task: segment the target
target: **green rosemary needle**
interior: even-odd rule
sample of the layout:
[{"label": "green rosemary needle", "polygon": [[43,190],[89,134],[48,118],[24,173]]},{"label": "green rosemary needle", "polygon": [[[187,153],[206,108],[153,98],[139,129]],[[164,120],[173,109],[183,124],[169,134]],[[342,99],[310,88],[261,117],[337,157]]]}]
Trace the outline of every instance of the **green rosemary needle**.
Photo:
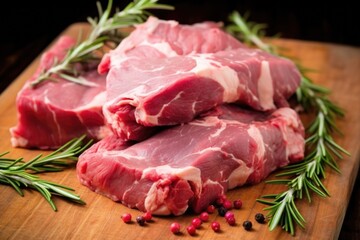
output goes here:
[{"label": "green rosemary needle", "polygon": [[42,179],[35,174],[45,172],[54,172],[61,171],[66,167],[77,160],[77,156],[90,146],[91,141],[85,144],[83,142],[85,136],[73,139],[55,151],[50,154],[45,156],[39,155],[27,162],[23,162],[23,158],[13,159],[4,157],[10,152],[7,152],[0,154],[0,183],[9,185],[17,191],[19,195],[24,196],[22,188],[31,188],[41,193],[42,195],[55,211],[58,211],[52,199],[53,194],[54,195],[61,197],[80,204],[85,204],[78,195],[73,193],[73,189],[69,187],[65,186]]},{"label": "green rosemary needle", "polygon": [[135,0],[127,5],[122,11],[116,11],[112,17],[110,17],[112,10],[112,0],[109,0],[107,7],[104,12],[99,2],[97,4],[100,19],[88,18],[88,22],[92,25],[92,29],[88,37],[84,41],[80,42],[73,48],[69,49],[64,59],[60,61],[55,60],[52,67],[43,71],[35,80],[31,82],[30,86],[35,87],[40,83],[46,80],[51,80],[56,81],[53,75],[57,75],[62,78],[75,83],[87,86],[94,86],[93,83],[80,76],[74,66],[75,63],[82,63],[87,62],[90,60],[99,59],[99,57],[94,53],[99,50],[104,46],[106,42],[114,42],[118,43],[122,39],[116,33],[119,28],[129,27],[142,22],[151,14],[147,10],[154,9],[164,9],[168,10],[173,9],[170,5],[158,4],[158,0]]},{"label": "green rosemary needle", "polygon": [[[305,224],[305,220],[296,207],[295,200],[300,199],[305,195],[310,203],[311,199],[311,191],[323,197],[327,197],[331,195],[321,181],[325,176],[325,166],[327,165],[337,172],[340,172],[335,159],[341,159],[344,154],[349,155],[349,153],[335,142],[331,135],[335,131],[340,132],[336,126],[335,121],[335,117],[341,117],[345,114],[342,109],[328,99],[329,90],[321,86],[314,84],[309,78],[305,76],[307,70],[298,63],[298,67],[302,75],[300,87],[296,90],[296,97],[298,102],[306,112],[315,112],[315,118],[306,129],[307,136],[305,144],[306,146],[306,155],[303,162],[285,167],[283,172],[276,175],[278,177],[289,177],[286,179],[276,179],[268,181],[266,183],[281,184],[287,185],[287,190],[281,193],[262,196],[262,197],[256,201],[270,206],[264,209],[268,211],[269,223],[269,229],[272,230],[280,225],[284,229],[294,235],[295,233],[295,224],[304,228]],[[280,56],[277,52],[276,47],[266,43],[261,40],[261,35],[265,25],[248,22],[238,12],[234,12],[228,16],[231,23],[226,30],[242,40],[272,54]]]}]

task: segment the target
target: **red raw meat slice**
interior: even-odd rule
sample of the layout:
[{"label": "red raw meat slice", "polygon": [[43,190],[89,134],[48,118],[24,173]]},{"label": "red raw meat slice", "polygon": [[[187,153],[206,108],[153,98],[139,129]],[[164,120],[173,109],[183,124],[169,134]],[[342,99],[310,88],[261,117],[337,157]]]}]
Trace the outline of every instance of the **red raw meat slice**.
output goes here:
[{"label": "red raw meat slice", "polygon": [[267,113],[241,109],[236,106],[223,105],[213,110],[208,112],[200,118],[189,123],[177,126],[164,130],[142,142],[136,143],[127,142],[114,136],[110,136],[98,142],[80,156],[77,166],[77,174],[81,183],[98,193],[105,195],[115,201],[119,201],[129,207],[151,212],[160,215],[180,215],[189,209],[199,212],[203,210],[220,195],[233,188],[247,184],[255,184],[267,177],[270,173],[280,167],[302,160],[304,153],[304,129],[296,112],[289,108],[283,108]]},{"label": "red raw meat slice", "polygon": [[254,109],[263,111],[272,110],[278,107],[287,106],[287,100],[296,90],[300,83],[300,74],[293,62],[279,57],[274,56],[260,50],[244,48],[239,48],[213,53],[203,53],[154,59],[140,58],[122,58],[120,63],[111,67],[107,77],[107,100],[103,110],[106,119],[110,127],[117,136],[126,139],[141,141],[154,133],[154,126],[165,126],[188,122],[201,113],[223,103],[235,103],[249,106]]},{"label": "red raw meat slice", "polygon": [[52,76],[58,81],[46,81],[33,88],[30,85],[44,70],[50,68],[54,62],[63,59],[68,49],[75,45],[75,41],[72,37],[63,36],[47,51],[42,56],[41,61],[39,66],[33,77],[29,79],[18,94],[16,102],[18,117],[18,124],[10,129],[12,146],[19,147],[49,149],[57,148],[72,139],[84,135],[92,139],[98,140],[103,138],[111,132],[105,124],[102,108],[106,98],[105,88],[106,84],[105,76],[99,75],[95,66],[87,66],[90,68],[85,70],[84,66],[78,66],[82,76],[95,86],[90,87],[81,85],[64,80],[57,76]]},{"label": "red raw meat slice", "polygon": [[150,59],[183,55],[187,55],[197,53],[213,53],[224,50],[240,48],[245,48],[247,47],[230,35],[221,30],[221,25],[213,22],[204,22],[191,25],[184,25],[172,20],[161,20],[151,16],[145,23],[137,25],[135,30],[126,38],[122,42],[116,49],[111,51],[103,57],[103,59],[98,68],[100,73],[106,73],[111,67],[116,66],[124,59],[131,58],[137,58]]}]

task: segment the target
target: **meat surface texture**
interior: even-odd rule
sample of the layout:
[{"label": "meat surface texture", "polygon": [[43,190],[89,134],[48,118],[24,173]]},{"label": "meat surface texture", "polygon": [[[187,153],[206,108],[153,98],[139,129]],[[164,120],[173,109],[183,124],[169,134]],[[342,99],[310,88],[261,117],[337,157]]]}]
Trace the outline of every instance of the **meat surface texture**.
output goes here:
[{"label": "meat surface texture", "polygon": [[243,44],[230,35],[220,29],[220,25],[213,22],[206,22],[189,25],[179,24],[178,22],[170,20],[161,20],[154,17],[149,17],[145,23],[137,25],[135,30],[126,38],[122,42],[116,49],[111,51],[103,57],[103,59],[98,68],[100,73],[104,73],[117,66],[125,59],[130,58],[142,58],[149,59],[177,56],[180,55],[187,55],[195,53],[212,53],[225,50],[240,48],[247,48]]},{"label": "meat surface texture", "polygon": [[296,90],[300,82],[300,76],[298,70],[292,62],[269,54],[259,50],[241,48],[230,50],[222,51],[211,54],[207,53],[173,57],[149,59],[143,58],[130,58],[115,67],[111,68],[107,76],[107,100],[103,110],[105,117],[111,128],[119,137],[132,140],[141,140],[152,134],[153,126],[165,126],[188,122],[201,113],[223,103],[235,103],[248,106],[261,111],[273,110],[277,107],[286,105],[286,101]]},{"label": "meat surface texture", "polygon": [[287,106],[287,99],[295,92],[300,82],[300,75],[297,68],[291,61],[271,55],[262,51],[248,48],[228,34],[224,32],[214,23],[203,23],[192,25],[181,25],[174,21],[163,21],[152,17],[147,22],[138,26],[116,49],[105,56],[99,66],[99,72],[108,72],[107,79],[107,100],[103,110],[107,122],[115,134],[121,138],[140,141],[152,135],[156,130],[155,126],[165,126],[188,122],[201,113],[223,103],[236,103],[242,105],[246,105],[258,110],[265,111],[280,107]]},{"label": "meat surface texture", "polygon": [[77,166],[77,174],[81,183],[98,193],[105,195],[115,201],[119,201],[128,207],[150,212],[160,215],[180,215],[189,210],[200,212],[222,194],[229,190],[245,184],[253,184],[261,181],[277,168],[299,161],[303,158],[304,150],[304,130],[296,112],[289,108],[283,108],[267,113],[244,110],[236,106],[223,105],[208,112],[194,121],[167,129],[139,143],[126,142],[113,135],[98,142],[80,156]]},{"label": "meat surface texture", "polygon": [[95,66],[85,69],[79,69],[81,76],[88,80],[94,86],[90,87],[77,84],[64,80],[57,76],[53,76],[57,81],[45,81],[34,88],[29,85],[45,69],[49,69],[56,60],[63,59],[68,49],[72,47],[75,43],[75,39],[65,36],[63,36],[47,51],[42,56],[40,64],[32,78],[27,81],[20,92],[18,93],[16,101],[18,117],[18,121],[17,126],[11,128],[11,142],[14,147],[19,147],[49,149],[57,148],[73,138],[85,135],[89,138],[97,140],[101,139],[108,135],[111,131],[106,127],[102,111],[102,107],[106,98],[105,88],[106,84],[105,76],[99,75]]}]

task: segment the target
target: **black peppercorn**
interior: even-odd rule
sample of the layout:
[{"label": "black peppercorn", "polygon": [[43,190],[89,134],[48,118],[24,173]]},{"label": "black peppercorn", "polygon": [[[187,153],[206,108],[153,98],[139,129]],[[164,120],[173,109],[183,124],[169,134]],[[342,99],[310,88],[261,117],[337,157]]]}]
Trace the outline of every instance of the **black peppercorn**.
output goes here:
[{"label": "black peppercorn", "polygon": [[145,222],[145,218],[143,216],[140,216],[136,217],[136,219],[137,223],[141,226],[144,226]]},{"label": "black peppercorn", "polygon": [[255,216],[255,220],[259,223],[264,223],[265,222],[265,218],[263,214],[261,213],[257,213]]},{"label": "black peppercorn", "polygon": [[218,208],[218,214],[223,217],[224,217],[227,211],[227,209],[225,207],[221,206]]},{"label": "black peppercorn", "polygon": [[250,221],[244,221],[243,224],[244,229],[248,231],[251,230],[252,226],[252,222]]}]

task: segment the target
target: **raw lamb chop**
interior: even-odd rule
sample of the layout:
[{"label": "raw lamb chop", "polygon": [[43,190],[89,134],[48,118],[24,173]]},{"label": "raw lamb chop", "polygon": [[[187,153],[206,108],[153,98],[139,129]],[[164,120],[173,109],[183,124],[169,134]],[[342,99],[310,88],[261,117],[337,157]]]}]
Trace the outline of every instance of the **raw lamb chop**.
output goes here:
[{"label": "raw lamb chop", "polygon": [[139,143],[126,142],[114,136],[109,136],[94,145],[80,156],[77,166],[77,174],[81,183],[98,193],[102,194],[131,208],[136,208],[142,211],[148,211],[160,215],[180,215],[189,209],[199,213],[207,206],[222,194],[229,190],[242,185],[258,183],[279,167],[302,160],[304,152],[304,130],[296,112],[289,108],[281,108],[270,113],[257,112],[248,110],[244,110],[236,106],[222,105],[194,121],[167,129]]},{"label": "raw lamb chop", "polygon": [[212,53],[202,53],[164,58],[155,58],[151,59],[134,57],[122,58],[120,63],[111,67],[107,77],[107,100],[102,111],[110,127],[116,135],[124,139],[137,140],[142,140],[153,134],[154,126],[165,126],[188,122],[201,113],[223,103],[235,103],[249,106],[254,109],[263,111],[272,110],[278,107],[287,106],[287,100],[296,90],[300,82],[300,74],[293,62],[279,57],[274,56],[260,50],[244,48],[240,48]]},{"label": "raw lamb chop", "polygon": [[174,125],[190,121],[199,114],[220,104],[234,102],[247,105],[259,110],[268,110],[287,105],[286,99],[294,93],[300,82],[300,75],[294,64],[287,60],[273,56],[261,51],[247,48],[240,42],[220,29],[218,24],[207,22],[191,25],[182,25],[174,21],[164,21],[151,16],[145,23],[138,25],[134,31],[114,50],[104,56],[98,68],[100,73],[109,72],[107,78],[107,100],[103,110],[107,122],[115,134],[124,139],[140,141],[154,134],[158,129],[152,126],[161,126]]},{"label": "raw lamb chop", "polygon": [[224,50],[243,48],[247,47],[230,35],[220,29],[220,25],[213,22],[204,22],[191,25],[184,25],[172,20],[161,20],[154,17],[150,16],[146,22],[141,24],[137,25],[135,30],[126,38],[121,43],[116,49],[111,51],[104,56],[98,68],[100,73],[106,73],[114,66],[118,66],[122,61],[128,58],[135,58],[150,59],[192,54],[195,53],[213,53]]},{"label": "raw lamb chop", "polygon": [[[145,23],[137,25],[135,30],[126,38],[122,42],[116,49],[111,51],[103,57],[102,61],[99,65],[98,70],[101,74],[109,71],[112,76],[115,74],[113,69],[120,65],[124,61],[131,59],[137,59],[148,62],[161,58],[198,53],[212,53],[224,50],[243,48],[247,47],[230,35],[221,30],[219,24],[212,22],[206,22],[189,25],[183,25],[171,20],[167,21],[158,19],[154,17],[149,17]],[[141,140],[151,135],[159,129],[151,128],[144,129],[142,125],[137,124],[132,112],[131,114],[124,113],[121,122],[127,122],[130,126],[123,126],[125,131],[124,133],[118,128],[118,119],[112,119],[112,115],[108,117],[108,123],[110,127],[114,125],[113,130],[126,139]],[[119,94],[112,89],[116,84],[115,89],[119,89],[120,85],[127,86],[132,79],[121,79],[127,82],[118,82],[110,77],[107,87],[108,91],[108,95],[110,99]],[[132,83],[132,87],[142,81],[148,81],[140,76],[136,82]],[[125,128],[129,128],[129,136],[126,132],[128,132]]]},{"label": "raw lamb chop", "polygon": [[82,72],[82,76],[95,85],[90,87],[69,82],[56,76],[57,81],[47,81],[34,88],[30,87],[30,84],[43,70],[51,67],[54,61],[63,59],[66,51],[75,44],[75,39],[65,36],[63,36],[47,51],[42,56],[40,64],[37,70],[31,79],[29,79],[18,94],[16,102],[17,107],[18,119],[17,126],[10,129],[12,146],[19,147],[49,149],[57,148],[73,138],[86,134],[89,138],[97,140],[101,139],[108,135],[111,131],[105,125],[102,109],[106,97],[105,90],[106,81],[104,76],[98,74],[95,65],[88,69],[78,69]]}]

